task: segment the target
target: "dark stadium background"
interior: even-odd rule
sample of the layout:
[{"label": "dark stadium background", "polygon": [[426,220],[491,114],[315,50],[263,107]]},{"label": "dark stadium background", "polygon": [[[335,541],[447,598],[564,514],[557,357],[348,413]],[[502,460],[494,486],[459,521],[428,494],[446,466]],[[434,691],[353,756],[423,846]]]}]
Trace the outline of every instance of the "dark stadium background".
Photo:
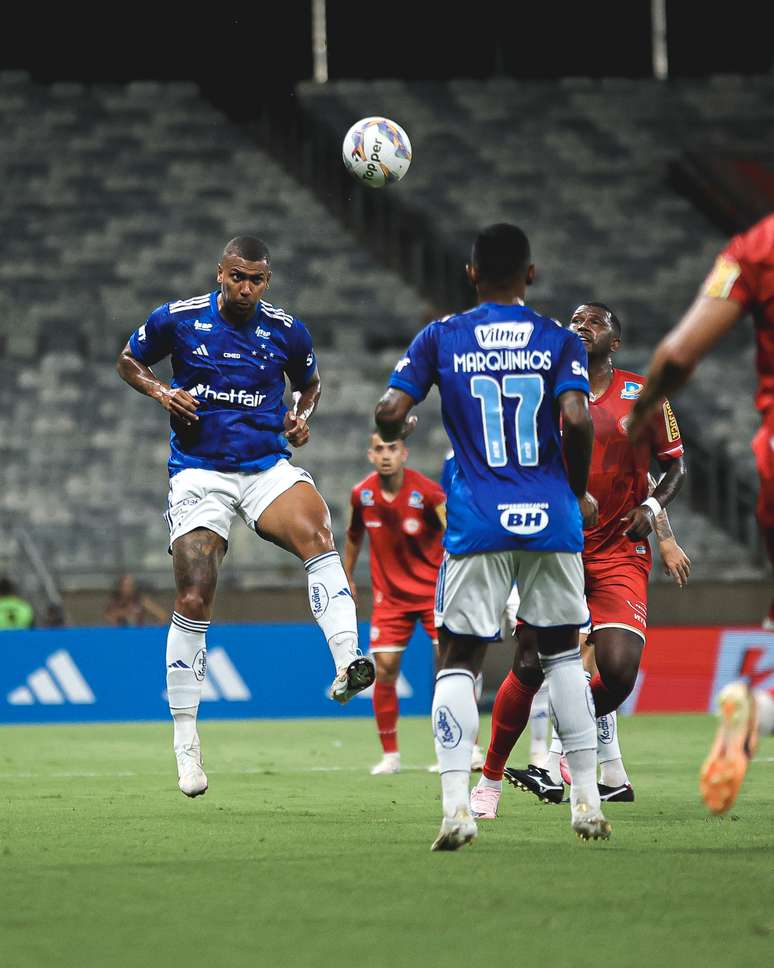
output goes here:
[{"label": "dark stadium background", "polygon": [[[298,132],[283,130],[282,120],[297,111],[297,83],[310,81],[313,67],[310,3],[291,3],[245,9],[161,7],[151,15],[122,8],[90,15],[54,10],[39,17],[18,6],[5,13],[0,43],[1,70],[27,72],[35,83],[122,84],[140,80],[191,81],[236,124],[249,126],[256,140],[277,158],[285,152],[288,168],[298,178]],[[327,3],[328,68],[330,80],[394,78],[431,84],[453,78],[489,79],[628,78],[651,78],[651,4],[646,0],[625,3],[543,4],[481,2],[459,10],[444,3],[415,4],[413,9],[380,10],[348,0]],[[771,32],[763,28],[761,4],[742,2],[722,10],[695,3],[666,3],[670,85],[688,79],[767,74],[772,66]],[[286,586],[285,596],[253,589],[245,596],[224,580],[220,594],[220,613],[248,619],[262,617],[288,618],[306,611],[304,588]],[[652,612],[671,622],[721,619],[715,582],[698,581],[681,597],[662,581],[652,588]],[[757,549],[757,576],[739,582],[723,613],[727,621],[755,621],[767,603],[770,587]],[[338,169],[328,187],[313,187],[344,223],[358,205],[373,204],[376,218],[383,200],[363,199]],[[105,588],[67,592],[68,608],[75,622],[96,622],[104,602]],[[738,486],[721,475],[714,494],[696,496],[696,505],[724,499]],[[720,235],[736,226],[720,211],[703,200],[704,210]],[[168,582],[156,590],[165,605],[171,594]],[[114,392],[119,398],[130,392],[116,379]],[[341,168],[334,156],[330,170]],[[372,251],[389,262],[389,254]],[[468,242],[458,239],[460,252]],[[363,402],[364,415],[372,404]],[[451,289],[461,281],[452,277]]]}]

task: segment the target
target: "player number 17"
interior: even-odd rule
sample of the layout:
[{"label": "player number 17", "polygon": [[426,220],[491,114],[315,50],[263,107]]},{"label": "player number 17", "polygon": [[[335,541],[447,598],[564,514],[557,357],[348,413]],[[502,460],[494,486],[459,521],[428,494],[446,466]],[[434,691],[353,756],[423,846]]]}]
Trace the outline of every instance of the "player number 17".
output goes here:
[{"label": "player number 17", "polygon": [[477,375],[471,378],[470,387],[472,395],[480,400],[485,444],[488,464],[493,467],[503,467],[508,463],[504,428],[503,397],[518,398],[515,414],[515,427],[518,461],[521,466],[536,466],[539,461],[539,449],[537,431],[537,413],[544,396],[543,378],[538,374],[526,374],[518,375],[508,374],[500,381],[488,375]]}]

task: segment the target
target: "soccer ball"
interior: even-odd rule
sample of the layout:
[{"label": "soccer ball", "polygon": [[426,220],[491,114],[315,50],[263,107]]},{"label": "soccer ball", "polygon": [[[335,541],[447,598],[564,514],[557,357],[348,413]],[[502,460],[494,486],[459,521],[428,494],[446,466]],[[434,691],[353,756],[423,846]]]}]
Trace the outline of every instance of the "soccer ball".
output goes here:
[{"label": "soccer ball", "polygon": [[403,178],[408,170],[412,159],[411,144],[405,131],[393,121],[382,117],[368,117],[358,121],[348,131],[343,141],[342,152],[344,164],[353,177],[364,184],[375,188],[396,182]]}]

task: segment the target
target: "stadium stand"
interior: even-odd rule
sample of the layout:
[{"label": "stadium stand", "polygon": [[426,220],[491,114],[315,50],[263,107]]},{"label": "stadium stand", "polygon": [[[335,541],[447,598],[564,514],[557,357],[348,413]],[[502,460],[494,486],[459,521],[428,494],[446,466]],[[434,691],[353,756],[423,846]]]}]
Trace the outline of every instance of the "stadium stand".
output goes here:
[{"label": "stadium stand", "polygon": [[[133,83],[123,87],[33,84],[25,74],[0,74],[0,112],[5,137],[0,172],[7,190],[3,198],[3,337],[0,360],[0,431],[8,458],[3,463],[2,509],[6,518],[25,522],[64,586],[109,581],[122,569],[157,574],[158,583],[171,580],[161,516],[166,500],[167,419],[163,411],[122,384],[113,367],[115,356],[133,329],[160,303],[212,288],[217,258],[225,241],[242,230],[262,235],[271,247],[275,274],[271,296],[308,322],[320,352],[325,399],[312,442],[299,458],[317,477],[331,504],[337,534],[344,528],[349,486],[365,472],[364,456],[370,413],[395,360],[365,354],[363,333],[392,330],[397,320],[418,319],[423,304],[419,295],[368,257],[315,199],[200,96],[192,83]],[[256,573],[281,575],[299,570],[286,554],[235,527],[225,575],[249,583]],[[443,454],[443,443],[429,465],[435,473]]]},{"label": "stadium stand", "polygon": [[[275,272],[271,298],[308,322],[319,350],[324,392],[311,443],[298,455],[330,502],[338,542],[343,541],[350,487],[368,471],[365,454],[371,414],[399,350],[424,321],[427,305],[437,294],[380,263],[306,185],[187,83],[134,82],[124,86],[33,83],[25,73],[0,73],[0,111],[5,149],[0,156],[3,240],[0,363],[0,432],[8,459],[3,462],[0,513],[6,534],[23,524],[64,588],[111,584],[118,572],[151,574],[158,588],[172,584],[161,515],[166,499],[166,414],[120,382],[112,362],[130,332],[161,302],[210,289],[221,245],[239,231],[259,234],[271,245]],[[487,221],[513,219],[528,229],[542,270],[534,304],[559,319],[582,298],[603,298],[618,309],[628,330],[629,348],[619,362],[632,368],[688,301],[722,239],[660,176],[674,135],[687,121],[700,126],[720,104],[741,135],[771,115],[764,83],[733,98],[719,86],[708,110],[690,85],[678,86],[675,103],[647,82],[465,82],[429,85],[343,83],[301,90],[305,103],[338,138],[355,117],[384,110],[408,126],[417,156],[444,158],[442,179],[433,165],[414,165],[399,203],[432,215],[461,265],[474,230]],[[732,438],[743,461],[754,421],[748,393],[752,379],[746,351],[707,365],[687,407],[708,439]],[[700,573],[733,577],[761,574],[747,549],[681,503],[673,509],[675,524]],[[241,585],[304,580],[290,557],[235,526],[223,579]],[[447,445],[433,393],[411,444],[411,465],[437,477]],[[616,170],[628,175],[616,186]]]}]

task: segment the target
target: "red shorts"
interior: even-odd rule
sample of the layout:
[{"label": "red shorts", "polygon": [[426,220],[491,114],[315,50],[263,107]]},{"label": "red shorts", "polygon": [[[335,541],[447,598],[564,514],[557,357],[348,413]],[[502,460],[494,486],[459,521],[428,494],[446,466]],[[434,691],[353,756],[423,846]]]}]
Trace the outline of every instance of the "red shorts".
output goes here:
[{"label": "red shorts", "polygon": [[609,627],[618,627],[633,631],[644,639],[647,626],[647,591],[649,575],[649,561],[645,558],[584,559],[585,593],[590,612],[592,630]]},{"label": "red shorts", "polygon": [[434,602],[430,601],[426,608],[419,608],[415,610],[406,610],[387,603],[374,604],[371,618],[370,635],[370,652],[390,652],[403,651],[407,645],[417,621],[421,622],[431,640],[435,643],[438,639],[437,630],[434,625]]},{"label": "red shorts", "polygon": [[757,519],[762,529],[774,528],[774,412],[769,411],[759,429],[754,436],[751,445],[755,458],[760,481],[756,510]]}]

